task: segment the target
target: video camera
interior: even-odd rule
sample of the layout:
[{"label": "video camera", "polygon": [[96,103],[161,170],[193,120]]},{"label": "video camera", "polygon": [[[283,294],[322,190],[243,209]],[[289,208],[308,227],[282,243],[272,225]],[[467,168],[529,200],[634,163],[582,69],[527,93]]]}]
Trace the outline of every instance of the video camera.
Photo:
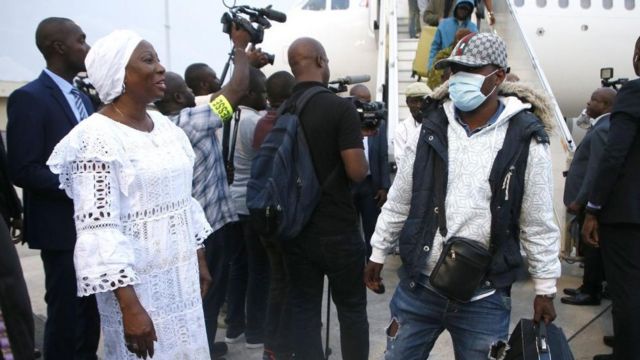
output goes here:
[{"label": "video camera", "polygon": [[619,87],[625,84],[629,79],[627,78],[620,78],[616,80],[611,80],[614,76],[614,68],[601,68],[600,73],[601,83],[603,87],[610,87],[617,91]]},{"label": "video camera", "polygon": [[[228,7],[229,12],[223,14],[221,21],[224,33],[231,34],[232,24],[236,24],[240,28],[248,32],[251,36],[251,43],[258,44],[263,41],[264,34],[264,30],[271,27],[270,20],[283,23],[286,22],[286,14],[272,9],[271,5],[264,8],[255,8],[244,5],[234,6]],[[273,63],[273,56],[270,56],[269,63]],[[242,14],[248,17],[248,19],[240,15]]]},{"label": "video camera", "polygon": [[358,99],[354,97],[350,97],[351,100],[355,106],[357,111],[360,116],[361,123],[361,127],[364,129],[373,130],[377,129],[380,125],[382,121],[387,119],[387,111],[384,103],[376,101],[368,102],[363,102]]},{"label": "video camera", "polygon": [[[351,100],[360,116],[361,126],[363,129],[376,130],[380,125],[381,121],[387,119],[387,112],[385,104],[382,102],[375,101],[371,102],[364,102],[354,97],[347,97]],[[335,93],[345,92],[348,90],[347,85],[362,83],[370,81],[370,75],[356,75],[354,76],[348,76],[329,81],[328,88]]]}]

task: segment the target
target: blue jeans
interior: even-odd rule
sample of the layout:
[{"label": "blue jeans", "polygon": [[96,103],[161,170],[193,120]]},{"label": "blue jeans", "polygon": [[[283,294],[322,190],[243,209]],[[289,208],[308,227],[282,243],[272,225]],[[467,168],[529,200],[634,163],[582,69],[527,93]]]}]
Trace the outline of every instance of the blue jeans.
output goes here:
[{"label": "blue jeans", "polygon": [[410,280],[404,278],[397,288],[390,303],[391,323],[387,330],[387,346],[385,360],[416,359],[426,359],[439,335],[446,329],[451,335],[456,360],[487,359],[491,345],[499,340],[507,340],[510,316],[511,300],[505,289],[500,289],[494,294],[483,299],[468,303],[461,303],[450,300],[416,283],[412,289],[409,285]]}]

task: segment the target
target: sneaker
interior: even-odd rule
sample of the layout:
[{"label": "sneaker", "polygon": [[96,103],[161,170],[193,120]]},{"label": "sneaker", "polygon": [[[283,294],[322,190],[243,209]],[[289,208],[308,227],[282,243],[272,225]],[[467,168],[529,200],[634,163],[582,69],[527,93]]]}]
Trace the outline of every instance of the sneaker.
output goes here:
[{"label": "sneaker", "polygon": [[263,347],[264,344],[262,342],[256,343],[246,342],[246,348],[249,349],[257,349]]},{"label": "sneaker", "polygon": [[234,344],[244,340],[244,333],[240,333],[240,334],[234,337],[232,336],[225,336],[224,341],[225,343],[230,344]]}]

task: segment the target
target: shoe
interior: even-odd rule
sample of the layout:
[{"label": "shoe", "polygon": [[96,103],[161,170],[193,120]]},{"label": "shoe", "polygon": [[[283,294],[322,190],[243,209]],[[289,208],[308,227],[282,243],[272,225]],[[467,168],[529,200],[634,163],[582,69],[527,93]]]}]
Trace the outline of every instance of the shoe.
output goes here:
[{"label": "shoe", "polygon": [[561,297],[561,302],[565,304],[574,305],[600,305],[601,302],[600,297],[594,296],[587,294],[581,293],[574,296]]},{"label": "shoe", "polygon": [[563,289],[563,293],[566,295],[571,296],[575,296],[580,293],[582,292],[582,286],[578,288],[567,288]]},{"label": "shoe", "polygon": [[613,336],[603,336],[603,342],[606,346],[614,348],[615,337]]},{"label": "shoe", "polygon": [[212,355],[213,359],[220,360],[223,355],[227,354],[228,350],[228,345],[224,342],[215,342],[212,347]]},{"label": "shoe", "polygon": [[225,336],[224,341],[227,344],[234,344],[244,340],[244,333],[240,333],[240,334],[234,337],[235,336]]},{"label": "shoe", "polygon": [[593,360],[614,360],[613,354],[598,354],[600,355],[595,355],[593,358]]}]

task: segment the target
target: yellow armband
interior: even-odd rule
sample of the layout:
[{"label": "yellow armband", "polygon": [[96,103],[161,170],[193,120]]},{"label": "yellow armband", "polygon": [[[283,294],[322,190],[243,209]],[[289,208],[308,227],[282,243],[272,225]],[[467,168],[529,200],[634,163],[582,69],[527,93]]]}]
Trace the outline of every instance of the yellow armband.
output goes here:
[{"label": "yellow armband", "polygon": [[224,95],[219,95],[213,100],[209,104],[209,105],[213,113],[214,113],[224,122],[225,122],[231,119],[234,111],[231,105],[228,101]]}]

